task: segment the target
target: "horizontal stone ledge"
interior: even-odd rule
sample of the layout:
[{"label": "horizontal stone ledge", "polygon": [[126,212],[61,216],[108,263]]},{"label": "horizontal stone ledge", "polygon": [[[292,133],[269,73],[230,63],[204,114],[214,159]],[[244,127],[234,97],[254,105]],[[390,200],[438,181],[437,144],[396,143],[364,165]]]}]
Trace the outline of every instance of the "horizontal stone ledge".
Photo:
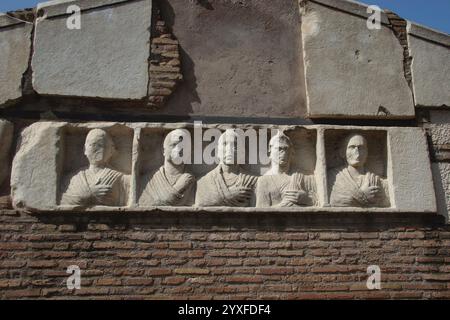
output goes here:
[{"label": "horizontal stone ledge", "polygon": [[[346,0],[303,0],[313,2],[334,8],[351,14],[359,16],[366,19],[370,17],[374,13],[368,13],[366,9],[370,6],[356,1]],[[385,12],[381,9],[381,24],[389,24],[389,20]]]},{"label": "horizontal stone ledge", "polygon": [[74,206],[59,206],[57,207],[52,207],[35,209],[29,208],[25,210],[18,209],[13,212],[24,212],[32,214],[52,214],[56,215],[60,214],[85,213],[113,214],[128,213],[150,214],[167,213],[184,213],[188,214],[195,213],[202,213],[206,214],[211,213],[252,213],[257,214],[261,213],[282,214],[297,214],[301,215],[312,214],[328,214],[333,213],[358,215],[362,214],[370,216],[375,216],[385,214],[400,214],[398,215],[419,214],[434,215],[436,212],[410,209],[409,211],[392,208],[373,208],[367,209],[356,207],[309,207],[287,208],[263,208],[223,207],[168,207],[164,206],[140,208],[141,207],[119,207],[99,206],[92,208],[81,209]]},{"label": "horizontal stone ledge", "polygon": [[143,0],[54,0],[41,3],[37,4],[37,10],[43,10],[46,18],[63,15],[68,15],[71,13],[67,13],[67,10],[70,5],[75,5],[79,7],[81,11],[107,6],[118,4],[126,2],[139,1]]},{"label": "horizontal stone ledge", "polygon": [[430,28],[410,21],[407,22],[407,28],[408,34],[443,45],[450,48],[450,35],[446,33],[436,30]]}]

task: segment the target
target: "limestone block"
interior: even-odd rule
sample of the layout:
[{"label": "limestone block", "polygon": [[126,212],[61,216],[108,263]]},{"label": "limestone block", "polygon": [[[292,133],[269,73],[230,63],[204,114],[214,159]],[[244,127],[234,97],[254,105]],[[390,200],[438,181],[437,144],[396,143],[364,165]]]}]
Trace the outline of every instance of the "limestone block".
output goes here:
[{"label": "limestone block", "polygon": [[17,208],[50,208],[56,204],[60,167],[61,136],[59,132],[65,123],[59,123],[43,122],[34,124],[24,129],[21,134],[17,146],[17,151],[13,161],[11,177],[11,193],[13,200],[13,205]]},{"label": "limestone block", "polygon": [[[152,0],[129,1],[119,0],[100,0],[90,1],[80,0],[78,1],[54,1],[41,4],[37,7],[44,16],[37,21],[34,52],[32,60],[34,89],[40,94],[49,95],[106,98],[119,99],[141,99],[147,96],[149,76],[150,35],[152,10]],[[67,22],[71,15],[65,13],[69,5],[76,5],[81,8],[81,29],[71,29],[67,28]]]},{"label": "limestone block", "polygon": [[433,161],[450,161],[450,109],[441,109],[439,110],[429,110],[429,122],[425,125],[431,138],[432,145]]},{"label": "limestone block", "polygon": [[306,113],[306,104],[301,42],[300,19],[297,0],[286,0],[268,1],[262,0],[240,1],[233,0],[203,1],[170,0],[154,2],[161,7],[162,16],[170,27],[180,46],[180,57],[183,80],[162,109],[158,110],[158,114],[181,116],[190,115],[202,116],[286,118],[303,117]]},{"label": "limestone block", "polygon": [[416,106],[431,107],[450,106],[450,35],[435,31],[408,21],[408,43],[410,54],[413,58],[411,67],[412,71],[413,85],[415,101]]},{"label": "limestone block", "polygon": [[0,189],[5,182],[5,179],[9,176],[10,166],[10,150],[13,137],[13,124],[6,120],[0,119]]},{"label": "limestone block", "polygon": [[414,117],[414,107],[412,94],[404,74],[403,57],[403,48],[394,34],[385,24],[387,20],[385,13],[381,13],[381,29],[370,30],[367,26],[367,7],[360,4],[348,1],[310,0],[312,1],[301,1],[303,50],[305,70],[308,111],[308,117],[324,117],[409,118]]},{"label": "limestone block", "polygon": [[388,132],[388,143],[391,150],[390,155],[390,168],[392,175],[392,182],[393,188],[392,192],[396,207],[406,210],[417,210],[423,212],[436,212],[437,208],[435,194],[431,172],[431,168],[425,131],[419,128],[390,128]]},{"label": "limestone block", "polygon": [[184,123],[120,123],[106,122],[90,123],[38,122],[23,130],[13,165],[12,182],[13,203],[16,208],[39,211],[157,211],[258,212],[436,212],[435,197],[424,131],[420,128],[396,128],[318,125],[302,126],[208,124],[201,126]]},{"label": "limestone block", "polygon": [[32,24],[23,23],[9,17],[5,14],[0,14],[0,106],[22,97],[22,80],[23,74],[27,71],[29,64],[31,41]]},{"label": "limestone block", "polygon": [[436,192],[437,205],[439,214],[445,217],[446,221],[448,222],[450,218],[450,163],[444,162],[439,163],[432,163],[432,168],[434,184]]}]

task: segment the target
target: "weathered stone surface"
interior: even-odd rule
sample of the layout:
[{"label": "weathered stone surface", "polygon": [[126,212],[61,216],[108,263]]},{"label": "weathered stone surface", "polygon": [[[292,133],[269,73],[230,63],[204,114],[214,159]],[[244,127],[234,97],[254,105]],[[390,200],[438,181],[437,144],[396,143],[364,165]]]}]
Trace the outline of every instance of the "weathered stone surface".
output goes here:
[{"label": "weathered stone surface", "polygon": [[410,22],[408,22],[408,42],[410,53],[412,57],[412,73],[415,102],[416,106],[432,107],[441,106],[445,106],[450,107],[450,36]]},{"label": "weathered stone surface", "polygon": [[0,119],[0,188],[1,188],[6,178],[9,174],[10,164],[10,149],[13,137],[13,125],[8,121]]},{"label": "weathered stone surface", "polygon": [[439,163],[432,163],[432,168],[434,184],[435,189],[436,193],[437,203],[437,209],[439,214],[444,216],[448,222],[450,218],[450,163],[444,162]]},{"label": "weathered stone surface", "polygon": [[16,100],[22,96],[22,77],[28,68],[30,55],[32,24],[21,23],[11,18],[4,14],[0,14],[0,107],[9,101]]},{"label": "weathered stone surface", "polygon": [[59,178],[60,164],[61,136],[59,132],[64,125],[63,123],[57,123],[44,122],[37,123],[23,130],[19,139],[17,152],[14,157],[11,176],[11,193],[13,200],[13,205],[17,208],[30,208],[28,209],[51,207],[56,203]]},{"label": "weathered stone surface", "polygon": [[[33,87],[39,94],[50,95],[72,96],[123,99],[141,99],[147,96],[149,76],[150,36],[152,9],[152,1],[148,0],[128,1],[115,1],[95,0],[97,1],[52,2],[43,4],[38,7],[46,17],[39,19],[36,25],[35,50],[32,61],[33,71]],[[70,4],[75,4],[81,7],[81,30],[69,30],[66,25],[69,15],[64,13]]]},{"label": "weathered stone surface", "polygon": [[450,110],[428,110],[429,116],[428,122],[424,125],[428,130],[428,132],[431,138],[432,148],[432,155],[434,161],[450,161]]},{"label": "weathered stone surface", "polygon": [[419,128],[390,128],[388,138],[390,150],[390,162],[388,170],[392,173],[392,183],[393,187],[391,193],[393,195],[395,207],[407,210],[416,210],[422,212],[436,212],[436,200],[432,177],[427,143],[425,131]]},{"label": "weathered stone surface", "polygon": [[[410,118],[414,116],[414,109],[412,93],[405,78],[403,66],[403,49],[395,35],[386,25],[382,24],[380,30],[370,30],[367,26],[367,18],[362,16],[360,7],[354,4],[349,9],[346,1],[335,1],[332,9],[330,1],[301,1],[302,19],[302,32],[308,106],[308,116],[313,117],[367,117]],[[387,22],[386,16],[382,12],[382,22]],[[326,6],[318,2],[326,2]],[[355,16],[355,9],[359,12]]]},{"label": "weathered stone surface", "polygon": [[[23,130],[13,165],[12,180],[13,205],[19,209],[62,211],[80,210],[93,211],[135,210],[140,211],[187,211],[252,212],[270,210],[274,212],[437,212],[424,130],[419,128],[393,128],[342,126],[303,126],[241,125],[240,129],[256,129],[269,130],[262,136],[275,137],[270,143],[255,133],[250,142],[239,147],[239,131],[226,124],[205,125],[202,132],[191,124],[137,123],[116,123],[112,122],[72,123],[38,122]],[[197,149],[198,140],[206,133],[216,138],[214,143],[201,143]],[[337,178],[327,180],[326,173],[333,168],[340,172]],[[204,157],[212,152],[216,148],[212,162],[206,158],[195,160],[200,153]],[[270,145],[271,157],[264,160],[265,146]],[[286,152],[290,149],[299,156],[290,158]],[[284,144],[280,144],[276,137],[283,137]],[[273,152],[286,155],[283,160]],[[265,201],[268,196],[272,201]]]},{"label": "weathered stone surface", "polygon": [[279,117],[298,117],[306,114],[306,107],[301,49],[300,19],[297,0],[286,0],[270,1],[262,0],[240,1],[230,0],[206,1],[169,0],[171,1],[159,1],[162,15],[180,44],[183,81],[168,101],[166,106],[156,113],[180,116],[194,115],[198,116]]}]

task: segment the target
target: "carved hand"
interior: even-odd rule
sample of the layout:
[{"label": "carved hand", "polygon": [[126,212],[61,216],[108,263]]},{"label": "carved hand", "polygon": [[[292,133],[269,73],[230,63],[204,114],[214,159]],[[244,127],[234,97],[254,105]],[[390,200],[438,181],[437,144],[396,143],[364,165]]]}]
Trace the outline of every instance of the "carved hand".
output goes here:
[{"label": "carved hand", "polygon": [[305,191],[301,190],[286,190],[283,194],[283,198],[282,203],[291,203],[295,205],[299,205],[305,202],[305,201],[307,194]]},{"label": "carved hand", "polygon": [[182,174],[173,187],[176,190],[181,194],[185,192],[188,187],[195,181],[195,178],[190,174],[184,173],[186,174]]},{"label": "carved hand", "polygon": [[364,179],[363,185],[361,186],[361,190],[364,194],[367,199],[371,202],[374,201],[375,198],[380,190],[380,188],[379,187],[375,185],[371,185],[371,177],[365,176]]},{"label": "carved hand", "polygon": [[252,190],[251,188],[241,187],[236,187],[234,186],[229,188],[231,195],[229,200],[233,200],[238,202],[239,205],[245,204],[249,201],[252,195]]},{"label": "carved hand", "polygon": [[93,185],[95,186],[91,187],[92,195],[93,196],[98,199],[101,199],[106,196],[110,193],[112,189],[112,185],[109,185],[99,184],[97,185]]}]

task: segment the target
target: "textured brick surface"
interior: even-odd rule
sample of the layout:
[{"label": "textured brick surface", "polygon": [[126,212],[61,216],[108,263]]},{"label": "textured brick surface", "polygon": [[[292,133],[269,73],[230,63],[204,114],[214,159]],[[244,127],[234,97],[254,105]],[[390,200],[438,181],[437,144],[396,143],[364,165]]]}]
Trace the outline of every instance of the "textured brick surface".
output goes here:
[{"label": "textured brick surface", "polygon": [[[440,217],[432,215],[388,215],[384,216],[344,215],[287,215],[253,214],[237,216],[227,214],[208,216],[189,214],[103,214],[99,215],[75,214],[64,215],[56,214],[33,216],[2,210],[0,217],[0,299],[50,298],[165,299],[187,298],[191,299],[236,298],[281,299],[342,298],[347,299],[386,298],[404,299],[417,298],[450,298],[450,226],[444,224]],[[369,291],[366,287],[367,267],[374,264],[381,267],[382,290]],[[68,290],[66,267],[77,264],[81,269],[81,290]]]}]

